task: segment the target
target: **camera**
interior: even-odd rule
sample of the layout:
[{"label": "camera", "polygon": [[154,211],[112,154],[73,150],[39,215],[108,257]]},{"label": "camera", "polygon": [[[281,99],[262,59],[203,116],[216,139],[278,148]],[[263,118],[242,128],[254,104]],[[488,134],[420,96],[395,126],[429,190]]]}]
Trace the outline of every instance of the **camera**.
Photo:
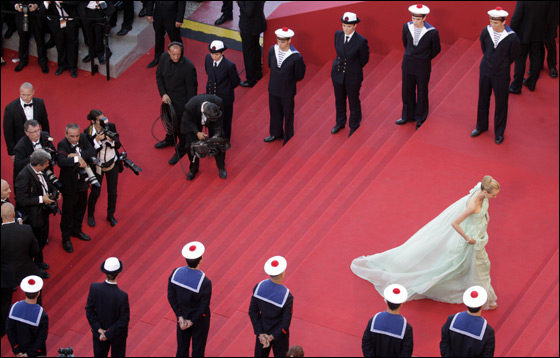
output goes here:
[{"label": "camera", "polygon": [[101,188],[101,185],[97,179],[97,178],[90,167],[89,164],[94,164],[98,165],[100,164],[99,160],[95,157],[90,157],[92,158],[86,159],[86,163],[88,163],[85,168],[81,168],[77,163],[75,167],[74,166],[75,171],[82,177],[85,177],[86,182],[98,188]]},{"label": "camera", "polygon": [[55,191],[51,193],[48,194],[49,199],[54,200],[54,203],[49,204],[45,204],[46,209],[48,210],[50,214],[55,215],[58,213],[62,215],[62,213],[60,209],[56,200],[59,194],[58,190],[55,189]]},{"label": "camera", "polygon": [[62,189],[63,185],[53,172],[52,170],[52,166],[48,166],[44,171],[46,176],[49,180],[58,190]]},{"label": "camera", "polygon": [[134,174],[138,176],[141,171],[142,173],[142,169],[139,167],[127,157],[127,152],[123,152],[119,155],[118,160],[124,164],[124,166],[130,169],[134,172]]},{"label": "camera", "polygon": [[59,353],[58,357],[75,357],[75,355],[73,353],[73,348],[71,347],[67,347],[69,348],[59,348],[58,353]]},{"label": "camera", "polygon": [[43,171],[52,184],[59,190],[61,190],[63,186],[62,184],[56,176],[53,171],[53,169],[56,164],[56,151],[51,148],[52,143],[54,139],[50,136],[45,138],[41,137],[41,145],[44,150],[49,153],[50,157],[49,166]]},{"label": "camera", "polygon": [[231,148],[231,146],[228,140],[219,136],[215,136],[208,139],[194,142],[191,145],[191,154],[194,161],[194,157],[203,158],[207,156],[215,156],[221,153],[226,151]]},{"label": "camera", "polygon": [[109,121],[107,117],[102,117],[102,118],[98,120],[102,123],[101,124],[103,127],[102,133],[113,140],[115,140],[118,138],[118,134],[117,133],[110,130],[108,125],[109,123]]},{"label": "camera", "polygon": [[23,17],[23,24],[22,28],[24,32],[28,32],[29,30],[29,6],[30,5],[21,3],[20,5],[22,9]]},{"label": "camera", "polygon": [[107,9],[107,3],[104,1],[99,1],[97,5],[98,9],[103,10]]}]

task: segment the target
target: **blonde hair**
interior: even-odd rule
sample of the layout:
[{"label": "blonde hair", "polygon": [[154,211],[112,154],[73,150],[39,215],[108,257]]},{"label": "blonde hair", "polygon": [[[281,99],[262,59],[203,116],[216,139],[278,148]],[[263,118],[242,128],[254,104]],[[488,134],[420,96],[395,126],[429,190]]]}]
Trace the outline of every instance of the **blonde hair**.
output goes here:
[{"label": "blonde hair", "polygon": [[489,175],[485,175],[481,183],[481,189],[486,191],[490,193],[490,192],[494,192],[500,189],[500,184],[494,179]]}]

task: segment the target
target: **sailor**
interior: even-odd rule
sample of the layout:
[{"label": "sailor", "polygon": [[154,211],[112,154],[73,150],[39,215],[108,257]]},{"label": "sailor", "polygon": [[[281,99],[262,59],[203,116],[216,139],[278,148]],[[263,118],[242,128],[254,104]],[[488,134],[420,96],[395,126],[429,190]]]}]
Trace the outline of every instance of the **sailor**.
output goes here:
[{"label": "sailor", "polygon": [[476,127],[471,133],[471,137],[475,137],[488,130],[491,92],[494,92],[495,102],[494,127],[495,143],[500,145],[504,140],[504,134],[507,121],[510,75],[511,64],[518,58],[521,52],[521,45],[516,33],[505,24],[508,12],[499,7],[488,11],[490,25],[483,29],[480,38],[483,55],[480,65],[478,106]]},{"label": "sailor", "polygon": [[411,326],[407,321],[400,313],[400,306],[408,299],[408,292],[404,286],[397,284],[391,284],[385,288],[384,293],[385,302],[387,303],[387,310],[378,313],[370,319],[366,327],[362,340],[362,351],[365,357],[375,357],[412,356],[413,348],[413,331]]},{"label": "sailor", "polygon": [[46,342],[48,333],[48,317],[41,306],[37,303],[37,299],[41,293],[43,285],[43,280],[38,276],[32,275],[24,278],[21,282],[20,287],[25,294],[26,298],[12,305],[8,318],[7,325],[7,334],[13,352],[15,356],[47,356]]},{"label": "sailor", "polygon": [[369,62],[369,49],[367,40],[361,35],[356,32],[356,28],[360,20],[355,13],[349,12],[345,12],[341,19],[342,23],[342,31],[335,31],[334,43],[337,56],[333,63],[331,73],[335,96],[336,114],[336,123],[330,132],[335,135],[340,129],[344,128],[347,120],[346,99],[348,98],[350,113],[349,123],[351,136],[360,125],[362,115],[359,94],[363,78],[363,67]]},{"label": "sailor", "polygon": [[204,357],[210,323],[210,303],[212,292],[212,286],[211,282],[200,269],[200,265],[205,248],[202,243],[194,241],[185,245],[182,250],[182,255],[186,260],[187,266],[176,268],[170,276],[168,286],[168,300],[177,320],[177,357],[188,357],[191,339],[192,341],[192,357]]},{"label": "sailor", "polygon": [[405,23],[402,32],[402,38],[405,51],[402,63],[402,98],[403,106],[401,118],[395,124],[402,125],[415,120],[417,129],[424,123],[427,118],[429,110],[428,86],[431,73],[431,60],[437,56],[441,50],[440,40],[438,31],[431,25],[425,21],[426,17],[430,10],[427,6],[421,4],[413,5],[408,8],[412,16],[412,21]]},{"label": "sailor", "polygon": [[440,350],[442,357],[469,357],[482,356],[489,357],[494,356],[495,344],[495,337],[494,330],[481,315],[482,309],[487,300],[487,292],[482,286],[472,286],[463,293],[463,302],[467,306],[468,310],[449,316],[445,324],[443,325],[441,335]]},{"label": "sailor", "polygon": [[294,35],[294,31],[286,27],[274,31],[277,37],[277,44],[270,47],[267,57],[268,65],[270,69],[270,76],[268,89],[269,93],[269,103],[270,119],[269,136],[263,139],[268,143],[282,138],[285,145],[294,135],[294,113],[296,89],[296,83],[302,80],[305,75],[306,67],[302,55],[291,44],[291,40]]},{"label": "sailor", "polygon": [[208,79],[206,87],[206,93],[215,95],[221,98],[223,102],[223,129],[226,139],[231,140],[231,134],[233,111],[233,105],[235,98],[235,94],[234,90],[239,84],[241,80],[238,73],[235,63],[226,58],[223,53],[227,48],[222,41],[216,40],[209,45],[210,54],[207,54],[205,60],[205,68]]},{"label": "sailor", "polygon": [[264,270],[271,278],[262,281],[255,286],[248,311],[256,338],[255,349],[255,357],[268,357],[272,348],[275,357],[285,357],[289,349],[289,329],[292,317],[293,309],[293,297],[288,288],[282,284],[287,266],[287,262],[285,258],[281,256],[274,256],[265,263]]}]

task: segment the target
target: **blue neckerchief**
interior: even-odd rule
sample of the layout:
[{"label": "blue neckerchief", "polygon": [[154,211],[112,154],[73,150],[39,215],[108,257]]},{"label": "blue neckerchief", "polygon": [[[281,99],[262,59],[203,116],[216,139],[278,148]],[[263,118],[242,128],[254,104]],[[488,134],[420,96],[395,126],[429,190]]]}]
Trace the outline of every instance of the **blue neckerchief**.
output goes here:
[{"label": "blue neckerchief", "polygon": [[194,292],[199,293],[202,283],[204,279],[205,275],[202,271],[189,268],[188,266],[184,266],[179,268],[175,270],[171,278],[171,282],[174,284]]},{"label": "blue neckerchief", "polygon": [[23,300],[18,302],[17,302],[12,306],[9,314],[9,318],[15,320],[37,327],[38,326],[43,313],[43,309],[40,305],[36,304],[29,304]]},{"label": "blue neckerchief", "polygon": [[281,284],[276,284],[269,279],[263,281],[259,283],[254,293],[254,297],[257,298],[281,308],[283,307],[288,297],[289,293],[289,289]]},{"label": "blue neckerchief", "polygon": [[482,340],[487,326],[487,321],[483,317],[470,315],[465,311],[455,315],[450,325],[450,330],[463,335],[473,338],[477,340]]},{"label": "blue neckerchief", "polygon": [[385,311],[384,312],[380,312],[375,315],[372,321],[371,328],[370,327],[371,332],[387,335],[396,338],[403,339],[405,334],[407,323],[406,319],[401,315],[395,315]]}]

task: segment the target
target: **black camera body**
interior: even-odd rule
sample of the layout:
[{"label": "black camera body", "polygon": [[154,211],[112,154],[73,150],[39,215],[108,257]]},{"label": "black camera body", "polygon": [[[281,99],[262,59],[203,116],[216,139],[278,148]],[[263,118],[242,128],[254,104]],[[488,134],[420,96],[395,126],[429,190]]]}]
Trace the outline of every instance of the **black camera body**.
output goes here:
[{"label": "black camera body", "polygon": [[56,200],[59,195],[59,191],[55,189],[53,192],[48,194],[49,199],[54,200],[54,203],[48,204],[44,204],[45,207],[49,213],[49,214],[56,215],[57,213],[62,215],[62,213],[60,209]]},{"label": "black camera body", "polygon": [[24,32],[28,32],[29,30],[29,6],[28,4],[20,3],[21,9],[22,7],[23,19],[22,28]]},{"label": "black camera body", "polygon": [[58,353],[59,353],[58,357],[75,357],[72,346],[67,348],[59,348]]},{"label": "black camera body", "polygon": [[124,166],[130,169],[134,172],[134,174],[138,176],[141,171],[143,170],[127,157],[127,152],[123,152],[119,155],[118,160],[123,163]]},{"label": "black camera body", "polygon": [[118,134],[117,133],[110,130],[109,125],[109,121],[107,117],[102,117],[100,120],[101,123],[103,127],[103,129],[101,133],[105,134],[105,135],[113,140],[115,140],[118,138]]}]

